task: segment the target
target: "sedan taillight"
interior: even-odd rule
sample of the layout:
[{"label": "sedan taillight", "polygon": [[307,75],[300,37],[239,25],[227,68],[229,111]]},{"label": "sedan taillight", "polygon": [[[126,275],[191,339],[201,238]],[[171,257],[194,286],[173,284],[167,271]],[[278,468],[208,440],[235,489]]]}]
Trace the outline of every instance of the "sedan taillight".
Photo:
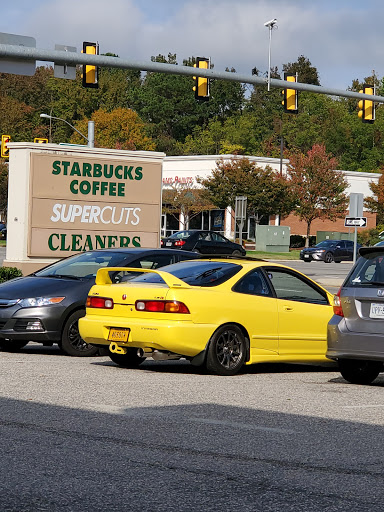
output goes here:
[{"label": "sedan taillight", "polygon": [[177,301],[145,300],[139,300],[135,302],[135,307],[137,311],[157,312],[172,313],[186,314],[190,314],[188,307],[184,303]]},{"label": "sedan taillight", "polygon": [[187,242],[183,240],[179,240],[175,242],[175,246],[180,246],[178,247],[185,245],[186,243]]},{"label": "sedan taillight", "polygon": [[95,296],[88,296],[87,299],[86,303],[86,307],[91,308],[112,309],[113,309],[114,305],[113,299]]},{"label": "sedan taillight", "polygon": [[341,288],[335,296],[334,294],[334,300],[333,309],[334,315],[344,317],[343,309],[342,308],[340,296],[341,290]]}]

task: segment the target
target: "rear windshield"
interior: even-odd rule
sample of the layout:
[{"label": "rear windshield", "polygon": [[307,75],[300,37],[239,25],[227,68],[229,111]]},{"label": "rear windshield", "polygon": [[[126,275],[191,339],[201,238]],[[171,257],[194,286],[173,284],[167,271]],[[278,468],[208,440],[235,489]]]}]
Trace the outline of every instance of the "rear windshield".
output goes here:
[{"label": "rear windshield", "polygon": [[348,277],[344,286],[353,287],[365,286],[384,285],[384,254],[382,250],[366,254],[366,255],[359,257],[354,268]]},{"label": "rear windshield", "polygon": [[180,231],[182,232],[178,232],[173,234],[168,238],[177,239],[181,239],[188,238],[191,234],[191,232],[187,231]]},{"label": "rear windshield", "polygon": [[[227,262],[199,261],[186,261],[162,267],[161,270],[171,274],[190,285],[195,286],[201,286],[205,287],[216,286],[226,281],[236,274],[242,267],[236,264]],[[143,274],[131,280],[131,282],[162,283],[164,282],[158,274]]]}]

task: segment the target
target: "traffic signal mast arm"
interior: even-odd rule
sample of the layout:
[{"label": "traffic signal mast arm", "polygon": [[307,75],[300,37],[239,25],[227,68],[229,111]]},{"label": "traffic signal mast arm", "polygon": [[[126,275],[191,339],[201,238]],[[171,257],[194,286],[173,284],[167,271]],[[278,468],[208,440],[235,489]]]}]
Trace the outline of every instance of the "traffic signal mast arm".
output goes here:
[{"label": "traffic signal mast arm", "polygon": [[[18,60],[36,60],[65,65],[76,65],[76,64],[125,69],[133,69],[179,75],[194,76],[246,83],[267,86],[267,79],[249,74],[221,72],[211,69],[204,69],[187,66],[177,66],[170,64],[147,61],[138,61],[131,59],[124,59],[109,56],[84,54],[59,50],[46,50],[15,45],[0,44],[0,60],[7,60],[11,59]],[[366,99],[378,103],[384,103],[384,97],[380,96],[364,94],[308,84],[298,82],[294,83],[271,78],[270,83],[271,87],[285,88],[335,96],[358,99]]]}]

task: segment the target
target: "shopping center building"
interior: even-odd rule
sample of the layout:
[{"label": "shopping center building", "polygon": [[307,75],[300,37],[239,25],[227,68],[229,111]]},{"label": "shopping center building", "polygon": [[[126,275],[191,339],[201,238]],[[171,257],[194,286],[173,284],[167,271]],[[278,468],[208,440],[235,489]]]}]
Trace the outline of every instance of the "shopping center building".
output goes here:
[{"label": "shopping center building", "polygon": [[[197,188],[201,186],[196,179],[209,177],[219,161],[235,158],[243,158],[242,156],[224,155],[199,155],[197,156],[167,156],[163,162],[163,190],[175,186],[183,186]],[[185,225],[185,219],[180,215],[163,214],[162,221],[162,236],[168,236],[174,232],[183,229],[208,229],[218,231],[231,239],[234,235],[234,222],[231,207],[224,209],[215,209],[200,213],[190,220],[189,225]],[[380,174],[376,173],[355,172],[342,170],[337,170],[336,173],[343,173],[348,183],[347,194],[354,193],[362,193],[364,197],[373,196],[368,183],[378,181]],[[261,224],[289,226],[291,235],[306,235],[306,224],[293,214],[281,220],[277,215],[262,219]],[[311,224],[311,234],[315,236],[317,231],[325,231],[348,232],[348,228],[344,228],[344,217],[333,221],[324,221],[317,219]],[[285,171],[288,160],[284,159],[247,156],[250,161],[263,168],[269,166],[277,172]],[[255,217],[249,216],[244,226],[243,239],[254,240],[255,236]],[[367,219],[367,228],[376,227],[376,215],[364,210],[364,215]]]}]

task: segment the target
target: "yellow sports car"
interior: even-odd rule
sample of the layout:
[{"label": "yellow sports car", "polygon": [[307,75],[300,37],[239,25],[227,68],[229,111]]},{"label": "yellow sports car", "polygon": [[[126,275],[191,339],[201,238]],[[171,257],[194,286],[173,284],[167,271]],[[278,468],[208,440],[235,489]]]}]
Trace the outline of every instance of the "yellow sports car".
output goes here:
[{"label": "yellow sports car", "polygon": [[[235,375],[243,365],[264,362],[325,362],[327,324],[332,315],[332,295],[306,276],[286,266],[259,260],[223,258],[211,258],[186,261],[164,267],[160,270],[119,268],[103,268],[98,271],[95,284],[89,292],[85,317],[79,320],[81,337],[89,344],[109,346],[109,354],[112,360],[123,367],[136,367],[149,356],[156,360],[187,358],[195,365],[204,365],[211,372],[223,375]],[[135,273],[131,280],[124,282],[129,276],[129,270]]]}]

